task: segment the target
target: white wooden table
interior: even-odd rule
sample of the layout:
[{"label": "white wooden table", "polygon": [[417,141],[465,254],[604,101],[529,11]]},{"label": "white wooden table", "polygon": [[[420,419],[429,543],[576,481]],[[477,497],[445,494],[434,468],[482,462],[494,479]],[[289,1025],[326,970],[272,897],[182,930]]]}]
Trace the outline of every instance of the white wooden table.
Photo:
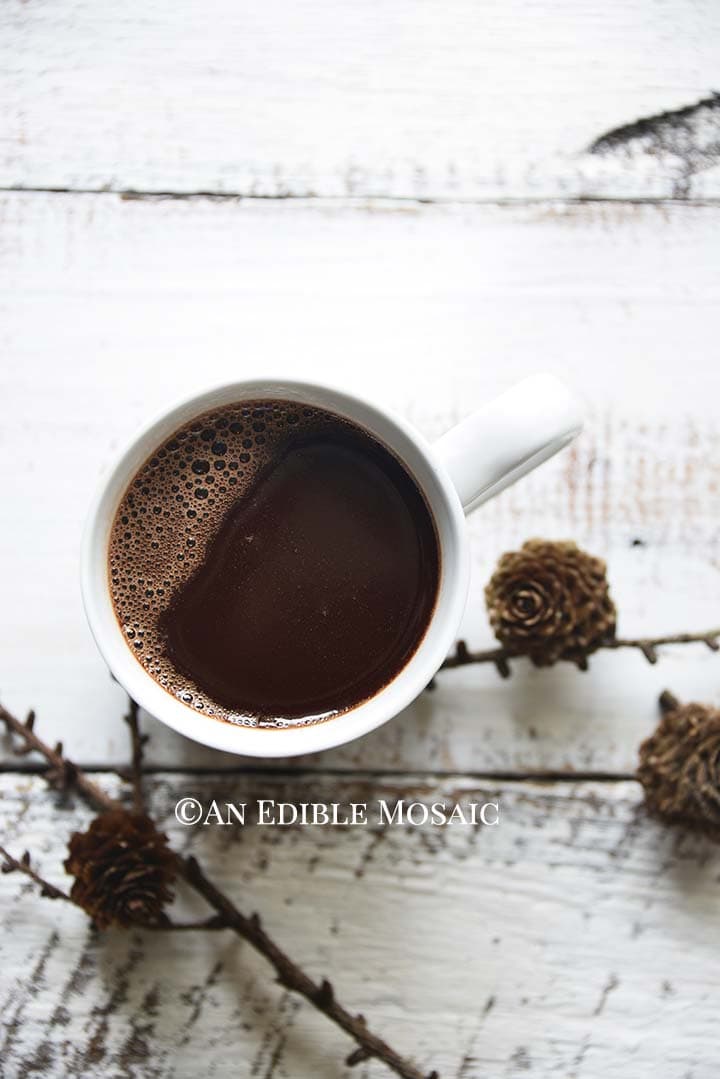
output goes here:
[{"label": "white wooden table", "polygon": [[[38,730],[116,789],[112,770],[127,759],[123,692],[111,682],[84,622],[76,577],[84,510],[102,471],[137,426],[176,397],[209,383],[276,369],[338,382],[386,401],[435,437],[471,407],[528,373],[549,368],[569,380],[588,402],[588,427],[576,445],[473,517],[474,578],[463,634],[478,648],[491,643],[482,590],[498,555],[533,535],[574,539],[606,559],[624,635],[708,629],[720,622],[720,98],[720,9],[713,0],[457,1],[205,3],[6,3],[0,11],[0,566],[2,589],[0,700],[13,711],[38,710]],[[485,666],[450,672],[392,724],[345,748],[267,768],[197,747],[146,717],[153,807],[174,840],[193,850],[244,908],[261,910],[267,927],[316,976],[331,975],[340,996],[400,1050],[445,1078],[712,1079],[717,1075],[719,850],[705,841],[666,831],[644,818],[633,774],[639,742],[653,728],[659,690],[720,704],[720,660],[700,645],[666,650],[656,667],[635,653],[602,653],[584,675],[564,665],[542,673],[520,663],[507,683]],[[344,1067],[349,1042],[321,1016],[274,985],[264,962],[227,934],[92,933],[79,912],[39,900],[16,875],[2,877],[4,932],[0,937],[1,1075],[227,1077],[246,1079],[381,1079],[380,1063]],[[178,796],[345,800],[493,796],[502,806],[498,829],[181,829],[172,812]],[[89,811],[48,794],[42,779],[6,751],[2,757],[0,831],[15,852],[30,846],[48,878],[63,883],[63,841]]]}]

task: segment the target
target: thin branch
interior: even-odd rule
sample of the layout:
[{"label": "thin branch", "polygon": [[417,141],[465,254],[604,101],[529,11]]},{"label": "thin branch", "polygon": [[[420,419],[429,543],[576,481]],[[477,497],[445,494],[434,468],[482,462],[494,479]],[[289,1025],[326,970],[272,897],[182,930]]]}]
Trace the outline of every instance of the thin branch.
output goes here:
[{"label": "thin branch", "polygon": [[348,1063],[356,1063],[373,1058],[380,1060],[403,1079],[438,1079],[436,1071],[427,1076],[410,1062],[400,1056],[385,1042],[368,1030],[364,1017],[350,1014],[337,1000],[331,983],[325,979],[318,985],[285,954],[265,932],[257,914],[246,916],[207,878],[195,858],[191,856],[186,858],[178,858],[179,869],[187,882],[217,911],[227,926],[245,940],[273,966],[280,984],[289,990],[300,994],[354,1039],[358,1047],[348,1058]]},{"label": "thin branch", "polygon": [[[317,984],[267,935],[257,914],[246,916],[207,878],[195,858],[176,855],[179,872],[187,882],[217,913],[202,922],[161,924],[153,928],[172,930],[218,929],[229,928],[246,941],[273,966],[280,984],[304,997],[355,1041],[357,1048],[346,1058],[346,1065],[352,1066],[371,1059],[379,1059],[403,1079],[439,1079],[435,1071],[426,1076],[410,1062],[398,1054],[383,1040],[369,1031],[363,1016],[350,1014],[337,1000],[332,984],[326,979]],[[37,750],[51,766],[46,778],[53,784],[63,786],[74,785],[101,810],[124,808],[119,801],[110,797],[63,754],[62,742],[51,748],[33,732],[35,715],[31,711],[24,724],[0,705],[0,721],[23,742],[15,751],[21,754]],[[598,647],[604,649],[635,648],[651,663],[658,661],[657,647],[671,644],[703,643],[714,652],[720,650],[720,629],[697,634],[686,633],[650,638],[610,638]],[[447,657],[441,669],[450,669],[475,663],[493,663],[502,677],[511,675],[509,659],[518,658],[518,653],[502,648],[471,652],[464,641],[459,641],[453,653]],[[135,809],[141,811],[144,805],[142,787],[143,737],[139,730],[137,705],[131,699],[129,712],[125,719],[130,729],[132,742],[132,779]],[[0,846],[4,872],[21,871],[40,886],[43,895],[72,902],[71,897],[42,879],[31,867],[28,852],[18,861]],[[660,699],[661,708],[667,710],[677,703],[667,692]],[[587,669],[588,653],[573,660],[582,669]]]},{"label": "thin branch", "polygon": [[499,648],[477,651],[468,650],[466,643],[462,640],[457,643],[454,653],[449,654],[441,666],[441,670],[455,668],[471,664],[490,663],[494,664],[502,678],[508,678],[511,672],[508,661],[511,658],[515,658],[516,654],[504,648]]},{"label": "thin branch", "polygon": [[[654,637],[636,638],[611,638],[601,643],[594,651],[602,650],[635,649],[641,652],[650,664],[655,664],[659,657],[657,650],[659,646],[698,643],[704,644],[712,651],[720,651],[720,628],[699,633],[684,633]],[[491,663],[495,666],[501,676],[505,678],[509,677],[511,670],[509,661],[520,658],[522,654],[502,647],[478,651],[470,651],[464,641],[459,641],[453,653],[448,656],[441,666],[441,670],[450,669],[473,664]],[[572,662],[585,671],[588,667],[588,657],[593,653],[589,652],[573,658]]]},{"label": "thin branch", "polygon": [[17,859],[2,846],[0,846],[0,855],[4,860],[0,868],[1,873],[20,872],[29,878],[40,887],[40,892],[42,896],[52,899],[62,899],[75,905],[74,900],[66,893],[54,885],[45,880],[31,866],[29,851],[25,851],[21,858]]},{"label": "thin branch", "polygon": [[53,748],[39,738],[33,731],[34,713],[30,712],[26,721],[21,722],[0,704],[0,720],[4,723],[11,735],[17,735],[23,742],[17,753],[23,754],[32,751],[40,753],[51,766],[45,777],[52,786],[64,789],[73,785],[92,803],[101,810],[107,810],[125,808],[120,801],[111,797],[87,776],[77,765],[64,755],[62,741]]},{"label": "thin branch", "polygon": [[128,776],[133,792],[133,807],[136,813],[145,813],[145,801],[143,789],[143,750],[149,736],[141,734],[139,723],[139,705],[128,695],[129,707],[128,713],[123,718],[130,731],[132,752],[131,765]]},{"label": "thin branch", "polygon": [[[231,929],[246,940],[269,961],[276,971],[281,984],[303,996],[319,1010],[349,1034],[359,1047],[351,1056],[354,1064],[374,1057],[382,1061],[404,1079],[438,1079],[437,1073],[426,1076],[411,1063],[399,1055],[381,1039],[369,1031],[362,1016],[354,1016],[337,1002],[330,982],[325,979],[317,986],[274,942],[263,929],[257,915],[246,916],[207,878],[194,858],[182,858],[177,855],[179,871],[187,881],[216,911],[216,915],[200,923],[169,923],[148,927],[156,930]],[[53,749],[33,733],[34,715],[29,715],[27,723],[22,723],[0,705],[0,717],[12,734],[19,736],[22,741],[21,751],[35,750],[41,754],[68,786],[71,782],[101,810],[124,808],[121,803],[109,796],[87,777],[84,772],[64,755],[60,744]],[[0,847],[10,871],[22,871],[38,883],[44,894],[74,902],[71,898],[43,880],[30,868],[29,861],[17,861]],[[137,761],[133,735],[133,765]],[[127,721],[133,732],[133,721],[131,717]]]},{"label": "thin branch", "polygon": [[655,650],[658,646],[694,643],[703,643],[711,650],[716,652],[720,650],[720,628],[713,630],[701,633],[685,633],[647,638],[612,638],[602,644],[601,648],[609,649],[632,648],[640,649],[651,664],[657,662],[658,656]]}]

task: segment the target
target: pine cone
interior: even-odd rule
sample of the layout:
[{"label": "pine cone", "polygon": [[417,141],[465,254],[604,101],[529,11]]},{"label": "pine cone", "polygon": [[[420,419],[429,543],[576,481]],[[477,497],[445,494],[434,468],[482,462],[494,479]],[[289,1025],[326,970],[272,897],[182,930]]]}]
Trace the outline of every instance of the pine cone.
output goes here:
[{"label": "pine cone", "polygon": [[100,928],[110,926],[151,925],[165,922],[164,906],[173,899],[169,887],[175,876],[175,857],[168,846],[167,837],[158,831],[148,816],[120,809],[103,813],[94,820],[87,832],[72,834],[69,844],[69,856],[64,864],[66,871],[75,878],[70,897],[89,914]]},{"label": "pine cone", "polygon": [[519,551],[503,554],[485,591],[486,602],[492,627],[498,640],[512,654],[529,656],[536,666],[550,666],[560,659],[572,660],[584,668],[585,657],[615,634],[616,610],[609,593],[605,563],[581,550],[572,542],[554,542],[535,539],[527,541]]},{"label": "pine cone", "polygon": [[655,732],[639,746],[640,764],[636,776],[644,789],[647,812],[671,824],[678,824],[704,833],[720,841],[720,711],[697,703],[681,704],[665,693],[660,702],[665,711]]}]

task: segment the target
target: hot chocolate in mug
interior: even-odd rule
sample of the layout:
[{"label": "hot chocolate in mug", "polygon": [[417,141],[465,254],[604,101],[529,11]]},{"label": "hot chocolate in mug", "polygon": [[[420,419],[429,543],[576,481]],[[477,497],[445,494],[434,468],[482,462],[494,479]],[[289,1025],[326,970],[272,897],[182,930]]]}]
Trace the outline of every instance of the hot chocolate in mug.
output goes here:
[{"label": "hot chocolate in mug", "polygon": [[[581,431],[581,410],[573,394],[554,376],[542,374],[530,377],[469,416],[432,444],[426,441],[409,423],[366,400],[331,387],[294,380],[260,378],[222,386],[186,399],[141,431],[105,478],[93,504],[83,540],[81,573],[84,605],[96,643],[115,678],[140,705],[174,730],[205,745],[237,754],[260,757],[285,757],[316,752],[352,741],[392,719],[427,686],[455,642],[470,582],[466,515],[567,445]],[[212,708],[193,697],[161,683],[136,652],[135,630],[120,621],[117,605],[118,560],[123,561],[123,543],[117,540],[116,517],[128,511],[128,494],[143,468],[160,468],[168,446],[178,437],[209,437],[207,460],[194,460],[193,494],[202,499],[185,512],[192,521],[209,516],[207,509],[219,489],[230,493],[243,469],[231,475],[223,434],[193,427],[194,421],[212,415],[253,414],[250,405],[262,402],[266,412],[290,417],[317,416],[326,424],[335,420],[376,448],[378,454],[405,478],[400,480],[426,508],[432,522],[434,562],[433,595],[417,638],[393,676],[363,700],[330,706],[320,722],[272,724],[272,709],[263,710],[271,723],[261,723],[244,716],[236,723]],[[296,504],[292,484],[313,480],[313,497],[336,497],[326,487],[338,470],[314,450],[303,465],[299,457],[274,486]],[[384,536],[386,518],[396,515],[397,492],[391,493],[387,511],[364,481],[358,488]],[[332,549],[333,572],[342,571],[343,551],[362,550],[362,543],[344,543]],[[178,482],[162,496],[190,505]],[[204,560],[216,558],[227,546],[209,539]],[[355,496],[349,483],[337,491],[345,502]],[[147,582],[130,583],[132,603]],[[231,621],[218,614],[223,632],[231,638]],[[254,548],[255,574],[262,573],[262,556]],[[383,610],[375,611],[376,626],[383,626]],[[279,604],[276,625],[282,625],[283,612]],[[163,520],[161,504],[151,508]],[[372,577],[372,559],[363,571]],[[254,580],[254,596],[263,591]],[[256,484],[265,482],[261,471]]]}]

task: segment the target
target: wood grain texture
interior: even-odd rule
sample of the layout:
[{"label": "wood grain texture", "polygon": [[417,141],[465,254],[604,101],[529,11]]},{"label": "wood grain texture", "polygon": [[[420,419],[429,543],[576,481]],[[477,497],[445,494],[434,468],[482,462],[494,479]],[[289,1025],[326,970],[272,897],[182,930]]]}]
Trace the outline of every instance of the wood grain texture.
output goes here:
[{"label": "wood grain texture", "polygon": [[217,0],[204,3],[133,0],[113,9],[73,0],[62,5],[10,2],[0,12],[0,98],[4,106],[0,143],[0,186],[231,193],[255,196],[372,196],[454,199],[562,197],[717,197],[720,192],[720,108],[694,108],[716,89],[720,12],[713,0],[575,2],[506,0],[458,0],[450,13],[443,1],[351,4],[334,0],[271,0],[261,6]]},{"label": "wood grain texture", "polygon": [[[312,776],[235,778],[158,775],[153,782],[153,803],[173,841],[192,851],[246,910],[259,909],[266,927],[315,975],[331,975],[339,995],[400,1048],[439,1070],[442,1079],[469,1079],[565,1076],[569,1079],[713,1079],[716,1073],[716,972],[708,954],[720,911],[718,849],[706,841],[668,832],[642,817],[635,783],[482,786],[462,776],[372,782]],[[41,1071],[46,1076],[188,1077],[199,1074],[254,1079],[351,1079],[380,1079],[388,1073],[372,1063],[352,1072],[341,1064],[348,1043],[325,1020],[272,984],[265,964],[229,934],[92,933],[78,910],[40,899],[16,876],[1,877],[4,928],[0,942],[4,1076],[14,1079]],[[500,826],[302,828],[213,826],[182,830],[172,815],[176,798],[191,793],[202,800],[365,801],[499,801]],[[30,845],[47,877],[61,883],[62,837],[88,819],[86,809],[56,806],[38,778],[1,778],[0,830],[14,851]]]},{"label": "wood grain texture", "polygon": [[[48,740],[63,736],[70,753],[95,765],[125,759],[124,696],[110,681],[83,620],[77,579],[79,542],[86,507],[102,472],[139,424],[193,388],[269,370],[339,382],[399,410],[431,437],[518,378],[546,366],[568,379],[588,401],[588,428],[574,447],[483,508],[472,520],[474,576],[463,632],[478,648],[491,642],[481,593],[498,555],[532,535],[573,538],[607,559],[624,635],[711,628],[720,612],[720,436],[716,406],[720,385],[715,349],[719,324],[717,260],[720,214],[714,208],[672,206],[408,207],[227,202],[120,199],[114,196],[9,195],[0,199],[0,396],[5,405],[0,435],[0,562],[4,578],[0,691],[4,704],[19,712],[34,706]],[[667,685],[684,698],[718,700],[718,658],[699,645],[667,650],[656,668],[635,653],[598,655],[585,675],[565,666],[541,673],[518,663],[513,683],[501,682],[492,668],[449,672],[401,718],[358,743],[303,763],[309,767],[487,771],[632,771],[637,745],[654,724],[656,695]],[[236,764],[152,724],[151,760],[169,766]]]},{"label": "wood grain texture", "polygon": [[[36,706],[39,733],[83,762],[110,767],[129,759],[123,690],[111,682],[84,623],[77,582],[79,538],[91,491],[135,428],[175,398],[207,384],[269,371],[333,381],[396,408],[431,438],[520,376],[548,367],[570,381],[588,401],[588,427],[573,448],[488,505],[472,520],[473,582],[463,633],[478,648],[491,643],[481,591],[498,555],[532,535],[573,538],[607,559],[623,635],[709,628],[720,623],[719,249],[720,123],[717,71],[720,10],[712,0],[613,0],[597,3],[500,0],[349,5],[329,0],[183,3],[131,0],[121,6],[7,2],[0,10],[0,189],[38,189],[0,197],[0,700],[19,713]],[[401,1050],[452,1079],[716,1079],[718,850],[705,840],[664,830],[644,817],[635,782],[581,782],[573,776],[631,774],[639,741],[654,727],[659,690],[720,703],[719,657],[695,646],[665,650],[656,668],[634,653],[599,654],[586,675],[564,666],[540,673],[519,662],[509,684],[488,667],[449,672],[397,720],[354,745],[270,769],[202,749],[143,716],[157,773],[147,780],[155,811],[177,847],[194,853],[245,910],[258,910],[271,933],[316,977],[331,976],[340,997]],[[384,1079],[380,1065],[342,1066],[349,1042],[314,1011],[274,985],[267,965],[229,934],[93,933],[78,910],[37,898],[26,879],[0,875],[0,1075],[126,1079],[189,1079],[199,1074],[240,1079]],[[210,800],[368,801],[372,820],[379,799],[500,801],[499,827],[181,827],[172,813],[178,797]],[[0,837],[18,855],[29,846],[47,878],[67,886],[61,868],[66,838],[90,813],[26,773],[3,745],[0,761]],[[181,895],[179,915],[203,914],[201,904]],[[567,782],[537,783],[537,773],[569,776]],[[97,779],[115,793],[120,781],[102,772]]]}]

